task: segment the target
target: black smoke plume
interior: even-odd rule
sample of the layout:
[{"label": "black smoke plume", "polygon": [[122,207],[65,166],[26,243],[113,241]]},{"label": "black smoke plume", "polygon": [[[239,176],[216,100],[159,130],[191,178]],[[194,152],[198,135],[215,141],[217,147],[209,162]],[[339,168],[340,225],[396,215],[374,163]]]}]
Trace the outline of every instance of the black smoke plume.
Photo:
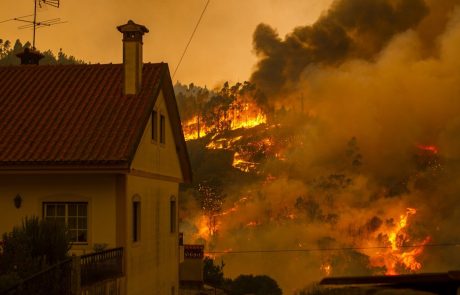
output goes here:
[{"label": "black smoke plume", "polygon": [[282,40],[274,29],[265,24],[259,24],[254,33],[254,46],[256,54],[261,58],[256,71],[252,75],[251,80],[269,96],[277,95],[286,90],[289,85],[297,82],[302,72],[310,65],[337,65],[350,58],[373,59],[396,34],[416,27],[428,13],[429,9],[424,0],[338,0],[331,6],[329,10],[312,25],[296,28]]}]

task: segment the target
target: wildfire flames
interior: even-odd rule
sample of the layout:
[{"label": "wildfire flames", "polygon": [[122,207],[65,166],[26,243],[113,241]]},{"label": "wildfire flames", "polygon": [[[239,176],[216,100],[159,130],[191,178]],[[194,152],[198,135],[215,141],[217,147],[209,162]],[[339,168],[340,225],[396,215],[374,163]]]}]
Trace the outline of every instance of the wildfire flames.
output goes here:
[{"label": "wildfire flames", "polygon": [[[229,129],[234,130],[242,128],[250,128],[267,123],[267,117],[257,105],[253,102],[241,102],[237,100],[237,101],[233,103],[231,111],[225,113],[215,120],[217,122],[229,122]],[[198,139],[207,135],[216,130],[217,126],[203,122],[203,117],[198,115],[182,123],[182,127],[184,132],[184,136],[187,141],[190,140]]]},{"label": "wildfire flames", "polygon": [[[422,264],[417,259],[422,255],[425,245],[430,241],[430,237],[427,237],[421,241],[414,240],[409,234],[409,219],[417,213],[417,210],[413,208],[407,208],[405,214],[399,215],[399,221],[394,224],[387,227],[385,231],[380,232],[376,235],[371,237],[366,241],[354,246],[360,251],[369,256],[370,266],[374,268],[385,268],[385,275],[396,275],[402,272],[416,272],[422,270]],[[198,238],[208,243],[212,240],[213,236],[217,234],[221,223],[227,221],[222,217],[232,218],[232,214],[237,212],[241,209],[239,205],[243,205],[248,198],[242,198],[239,202],[229,209],[221,213],[214,215],[213,218],[221,217],[221,222],[215,223],[210,223],[207,216],[201,215],[197,220],[196,227],[198,228],[197,235]],[[333,267],[330,262],[323,262],[318,269],[327,276],[333,275]],[[243,227],[250,228],[256,228],[263,225],[260,221],[253,220],[246,223]],[[288,212],[285,217],[288,220],[296,221],[296,215]],[[383,246],[376,246],[378,241],[383,242]],[[303,248],[303,244],[299,242],[298,247]],[[372,250],[377,247],[379,250]],[[324,259],[328,261],[329,257]]]},{"label": "wildfire flames", "polygon": [[[247,173],[252,172],[259,173],[261,161],[256,161],[272,158],[278,161],[285,161],[284,151],[294,148],[301,142],[298,137],[288,138],[290,137],[275,138],[271,135],[276,125],[267,125],[267,119],[256,106],[248,104],[238,116],[232,117],[232,122],[231,128],[224,132],[216,132],[215,128],[211,126],[201,125],[200,136],[205,136],[209,131],[206,149],[211,150],[225,150],[233,153],[232,166],[242,172]],[[405,212],[397,216],[386,216],[387,224],[365,239],[351,245],[360,252],[369,257],[369,268],[384,269],[387,275],[393,275],[403,272],[415,272],[422,270],[422,265],[418,258],[423,254],[424,246],[429,242],[430,238],[426,238],[421,241],[412,238],[409,233],[410,222],[417,212],[416,208],[407,208]],[[254,198],[242,197],[225,210],[197,216],[194,224],[197,229],[193,239],[202,241],[209,246],[222,233],[221,229],[237,215],[244,214],[247,205],[252,202]],[[286,207],[278,217],[271,217],[267,220],[249,219],[242,222],[241,226],[246,229],[256,230],[264,227],[265,223],[291,222],[295,224],[302,221],[295,210]],[[184,124],[185,137],[190,140],[198,138],[197,128],[197,117]],[[428,158],[431,162],[438,153],[438,148],[434,146],[416,145],[417,149],[422,152],[422,160]],[[320,272],[327,276],[334,275],[334,267],[330,257],[326,255],[319,267]],[[278,179],[269,174],[260,185],[266,186]],[[242,127],[250,130],[245,133],[238,132]],[[306,246],[304,242],[298,244],[300,249]],[[264,127],[254,130],[263,124]],[[352,141],[351,149],[355,148]],[[356,159],[352,162],[356,165]]]},{"label": "wildfire flames", "polygon": [[[210,95],[188,88],[191,99],[183,99],[183,127],[194,172],[194,183],[181,189],[183,208],[190,209],[180,224],[190,243],[203,243],[209,252],[235,248],[235,254],[222,254],[226,264],[226,276],[235,277],[242,273],[265,273],[278,281],[286,294],[292,294],[324,276],[392,275],[416,272],[443,272],[459,268],[458,247],[432,247],[428,244],[454,245],[458,240],[460,153],[460,100],[456,99],[460,91],[459,57],[460,47],[460,12],[457,1],[417,0],[387,0],[377,1],[337,0],[314,24],[298,27],[284,37],[267,24],[260,24],[254,32],[254,48],[258,61],[248,83],[232,86],[227,83]],[[197,189],[203,183],[214,189],[204,192]],[[210,196],[217,196],[218,202],[202,202]]]},{"label": "wildfire flames", "polygon": [[332,273],[332,266],[328,263],[323,263],[320,268],[320,269],[324,274],[326,276],[330,276]]},{"label": "wildfire flames", "polygon": [[387,239],[389,247],[381,251],[377,251],[374,255],[370,254],[370,261],[372,266],[377,267],[385,267],[387,275],[394,275],[398,274],[401,267],[406,270],[412,272],[418,271],[422,268],[422,264],[416,260],[423,253],[424,247],[430,240],[429,236],[414,246],[412,244],[417,242],[412,240],[408,233],[409,218],[417,213],[417,210],[413,208],[407,208],[405,214],[400,215],[399,220],[388,232],[378,234],[384,237]]}]

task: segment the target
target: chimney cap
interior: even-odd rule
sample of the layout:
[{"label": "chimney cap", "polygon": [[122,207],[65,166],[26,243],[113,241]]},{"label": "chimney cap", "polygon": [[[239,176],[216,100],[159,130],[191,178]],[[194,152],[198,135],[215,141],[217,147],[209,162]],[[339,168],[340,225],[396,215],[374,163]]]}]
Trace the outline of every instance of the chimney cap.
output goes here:
[{"label": "chimney cap", "polygon": [[40,60],[45,57],[44,56],[44,55],[34,48],[25,47],[23,52],[17,53],[16,56],[21,59],[21,63],[22,65],[33,64],[38,65]]},{"label": "chimney cap", "polygon": [[117,28],[121,33],[132,32],[148,33],[149,31],[145,26],[137,24],[134,21],[130,20],[126,23],[126,24],[118,26],[117,27]]}]

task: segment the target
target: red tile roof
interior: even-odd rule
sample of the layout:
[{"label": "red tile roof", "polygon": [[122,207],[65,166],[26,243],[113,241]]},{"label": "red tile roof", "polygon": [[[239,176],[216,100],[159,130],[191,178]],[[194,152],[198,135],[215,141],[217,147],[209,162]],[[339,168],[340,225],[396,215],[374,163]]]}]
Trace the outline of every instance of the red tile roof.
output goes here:
[{"label": "red tile roof", "polygon": [[176,141],[176,145],[183,170],[190,170],[188,158],[167,64],[143,64],[142,87],[138,95],[124,95],[122,87],[123,79],[123,66],[119,64],[96,65],[24,66],[0,67],[0,170],[21,169],[30,169],[34,167],[58,169],[92,168],[97,169],[114,169],[129,168],[157,97],[160,89],[164,91]]}]

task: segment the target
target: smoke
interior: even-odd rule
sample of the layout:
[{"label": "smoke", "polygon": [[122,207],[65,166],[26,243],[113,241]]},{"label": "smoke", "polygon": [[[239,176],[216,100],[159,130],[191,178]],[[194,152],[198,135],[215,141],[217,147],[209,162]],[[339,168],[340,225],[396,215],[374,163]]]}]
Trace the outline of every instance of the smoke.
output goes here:
[{"label": "smoke", "polygon": [[428,55],[434,53],[436,40],[443,31],[454,6],[459,1],[453,0],[434,0],[427,3],[423,0],[380,0],[376,1],[362,0],[337,0],[332,5],[329,10],[312,25],[296,28],[282,40],[274,29],[265,24],[260,24],[254,32],[254,46],[255,52],[260,58],[257,69],[252,75],[251,80],[269,96],[276,96],[283,95],[296,85],[302,73],[310,66],[338,65],[350,59],[362,59],[370,61],[374,59],[395,35],[411,29],[417,30],[423,42],[423,52]]},{"label": "smoke", "polygon": [[[282,159],[267,159],[258,169],[269,177],[244,184],[230,183],[226,189],[229,193],[225,209],[235,208],[229,214],[219,217],[219,233],[208,242],[208,250],[310,249],[385,246],[385,233],[397,227],[403,214],[408,214],[408,244],[423,244],[429,236],[433,244],[459,242],[460,192],[460,9],[455,8],[459,1],[383,0],[339,0],[314,25],[297,28],[283,40],[272,27],[260,24],[254,34],[254,46],[260,60],[251,79],[266,93],[270,105],[289,110],[287,117],[275,114],[289,133],[287,137],[274,129],[271,136],[286,141]],[[223,255],[226,276],[236,276],[242,273],[268,274],[279,282],[285,293],[289,294],[326,275],[325,269],[330,266],[332,275],[364,275],[382,272],[383,265],[377,249],[363,250],[250,253]],[[460,268],[457,247],[426,248],[419,258],[424,272],[441,272]],[[417,208],[417,213],[413,215],[407,213],[407,208]]]}]

